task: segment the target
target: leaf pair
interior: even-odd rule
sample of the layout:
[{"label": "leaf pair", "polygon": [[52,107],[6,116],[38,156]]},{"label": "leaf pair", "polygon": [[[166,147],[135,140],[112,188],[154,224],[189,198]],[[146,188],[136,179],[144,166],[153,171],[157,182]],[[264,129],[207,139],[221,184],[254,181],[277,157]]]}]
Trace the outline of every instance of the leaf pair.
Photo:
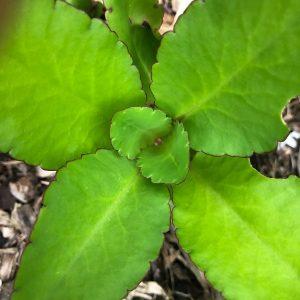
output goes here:
[{"label": "leaf pair", "polygon": [[111,133],[112,144],[117,151],[122,155],[130,159],[137,158],[137,164],[141,169],[143,176],[151,179],[153,183],[161,183],[172,184],[182,182],[188,172],[189,158],[189,148],[188,137],[182,125],[177,123],[172,127],[172,120],[166,116],[163,112],[144,107],[145,108],[130,108],[116,114],[112,120]]}]

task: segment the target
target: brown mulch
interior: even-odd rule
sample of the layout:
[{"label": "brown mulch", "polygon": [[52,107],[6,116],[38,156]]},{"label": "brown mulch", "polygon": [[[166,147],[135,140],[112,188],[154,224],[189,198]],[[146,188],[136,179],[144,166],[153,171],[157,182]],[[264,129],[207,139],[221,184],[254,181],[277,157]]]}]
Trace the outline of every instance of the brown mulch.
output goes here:
[{"label": "brown mulch", "polygon": [[283,118],[287,125],[291,131],[290,135],[285,142],[279,143],[277,149],[269,153],[257,155],[253,155],[251,159],[252,165],[263,174],[266,176],[274,178],[286,178],[291,175],[300,176],[300,98],[297,97],[291,101],[287,107],[283,112]]},{"label": "brown mulch", "polygon": [[45,172],[39,168],[32,167],[27,165],[22,162],[11,159],[8,155],[0,154],[0,281],[1,279],[0,300],[9,299],[11,295],[16,271],[18,267],[21,255],[26,245],[42,204],[42,197],[43,193],[53,177],[54,172]]}]

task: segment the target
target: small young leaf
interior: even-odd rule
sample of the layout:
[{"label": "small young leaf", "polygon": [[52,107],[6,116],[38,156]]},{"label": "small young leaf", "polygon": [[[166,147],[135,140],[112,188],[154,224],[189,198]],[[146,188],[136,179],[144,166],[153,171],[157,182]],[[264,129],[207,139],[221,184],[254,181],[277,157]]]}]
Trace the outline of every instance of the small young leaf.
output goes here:
[{"label": "small young leaf", "polygon": [[103,13],[103,5],[101,2],[90,0],[64,0],[68,3],[72,5],[76,8],[86,12],[90,17],[94,18],[98,17],[99,19]]},{"label": "small young leaf", "polygon": [[84,153],[92,152],[101,147],[111,147],[109,135],[110,121],[114,113],[131,106],[143,105],[145,101],[141,87],[138,73],[132,62],[125,46],[118,42],[117,37],[99,20],[91,20],[87,15],[60,1],[44,0],[21,0],[22,8],[17,23],[17,31],[11,36],[5,49],[0,49],[0,151],[9,152],[16,158],[21,159],[31,164],[39,164],[48,169],[57,169],[67,161],[77,158]]},{"label": "small young leaf", "polygon": [[300,1],[272,0],[208,0],[203,3],[195,1],[181,19],[175,29],[175,33],[165,35],[158,54],[158,62],[153,69],[153,82],[152,89],[156,98],[157,106],[171,116],[182,120],[189,135],[190,142],[193,149],[216,155],[225,154],[247,156],[254,152],[264,152],[274,148],[277,141],[284,138],[288,131],[281,119],[281,112],[288,100],[300,93]]},{"label": "small young leaf", "polygon": [[143,176],[151,179],[153,183],[157,183],[174,184],[183,181],[187,174],[189,163],[189,145],[188,136],[182,124],[177,123],[171,134],[163,139],[161,144],[155,145],[144,149],[139,156],[137,164],[141,169]]},{"label": "small young leaf", "polygon": [[115,21],[116,21],[117,14],[124,17],[124,21],[126,16],[127,22],[136,25],[141,25],[145,22],[147,22],[153,30],[153,31],[158,30],[162,22],[163,14],[163,7],[158,4],[159,0],[125,0],[121,1],[117,0],[104,0],[104,3],[107,9],[107,10],[111,10],[112,14],[116,10]]},{"label": "small young leaf", "polygon": [[222,291],[227,299],[270,299],[287,300],[300,298],[299,274],[300,270],[300,179],[294,177],[282,180],[266,178],[260,174],[251,167],[247,159],[227,157],[219,158],[199,154],[193,159],[191,171],[183,184],[174,187],[174,199],[175,203],[174,220],[181,245],[189,252],[194,262],[205,271],[208,278],[214,286]]},{"label": "small young leaf", "polygon": [[155,258],[163,241],[163,231],[167,230],[169,221],[168,194],[166,187],[159,185],[155,185],[140,175],[134,163],[107,150],[101,150],[95,154],[84,156],[83,159],[72,162],[64,169],[58,173],[57,180],[50,187],[45,196],[45,204],[31,238],[32,242],[25,251],[17,277],[14,295],[14,299],[30,299],[34,300],[49,299],[61,300],[70,299],[105,299],[109,300],[122,299],[126,294],[127,290],[135,287],[148,269],[150,260]]},{"label": "small young leaf", "polygon": [[66,0],[66,2],[81,10],[88,10],[92,5],[92,0]]},{"label": "small young leaf", "polygon": [[152,65],[156,62],[156,58],[157,50],[160,44],[159,40],[153,33],[151,29],[145,26],[140,26],[146,19],[153,29],[157,27],[158,28],[162,18],[162,10],[154,7],[156,1],[150,0],[143,1],[139,0],[106,0],[105,4],[107,8],[106,17],[109,27],[115,32],[116,32],[120,40],[126,44],[135,64],[139,70],[143,87],[149,102],[154,102],[154,98],[150,89]]},{"label": "small young leaf", "polygon": [[117,113],[113,118],[111,128],[111,141],[114,148],[122,155],[132,159],[136,158],[142,149],[154,143],[156,139],[164,136],[168,134],[172,128],[171,124],[172,120],[166,116],[163,112],[145,107],[133,107]]},{"label": "small young leaf", "polygon": [[128,2],[129,13],[129,17],[132,23],[135,24],[143,24],[143,22],[147,22],[151,27],[154,30],[158,30],[162,22],[163,14],[163,7],[160,5],[158,5],[159,0],[127,0]]}]

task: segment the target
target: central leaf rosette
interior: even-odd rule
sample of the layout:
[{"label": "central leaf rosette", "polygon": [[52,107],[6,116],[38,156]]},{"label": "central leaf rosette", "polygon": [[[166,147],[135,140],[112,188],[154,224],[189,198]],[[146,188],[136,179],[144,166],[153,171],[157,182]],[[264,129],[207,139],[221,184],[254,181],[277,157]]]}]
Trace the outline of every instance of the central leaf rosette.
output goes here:
[{"label": "central leaf rosette", "polygon": [[160,183],[173,184],[182,182],[185,178],[187,174],[189,165],[189,145],[188,136],[182,124],[174,122],[161,111],[152,109],[147,107],[135,107],[119,112],[113,116],[110,134],[113,147],[118,151],[121,156],[125,156],[130,159],[137,159],[137,164],[140,168],[143,176],[151,179],[153,183]]}]

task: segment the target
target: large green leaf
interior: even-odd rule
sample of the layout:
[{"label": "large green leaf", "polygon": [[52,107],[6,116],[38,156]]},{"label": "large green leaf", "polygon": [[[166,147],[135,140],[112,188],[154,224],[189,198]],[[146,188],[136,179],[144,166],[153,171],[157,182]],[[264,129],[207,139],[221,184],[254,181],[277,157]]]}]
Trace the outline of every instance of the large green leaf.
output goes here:
[{"label": "large green leaf", "polygon": [[112,120],[111,130],[110,134],[113,147],[122,155],[127,157],[130,159],[135,159],[142,149],[155,143],[156,139],[167,135],[171,131],[172,125],[171,126],[172,120],[166,116],[163,112],[146,107],[133,107],[120,112],[116,113]]},{"label": "large green leaf", "polygon": [[93,155],[88,155],[79,160],[71,163],[64,169],[58,173],[57,180],[50,187],[45,196],[45,204],[31,238],[32,242],[25,251],[17,277],[14,299],[30,300],[59,299],[104,299],[111,300],[120,299],[141,280],[149,265],[149,261],[156,257],[163,239],[163,231],[167,230],[169,221],[168,192],[164,186],[151,184],[151,182],[140,175],[134,163],[107,150],[102,150]]},{"label": "large green leaf", "polygon": [[243,0],[207,0],[204,4],[196,0],[181,19],[175,29],[175,33],[166,34],[158,54],[158,61],[153,70],[153,91],[156,98],[158,107],[173,117],[183,120],[184,125],[188,132],[192,148],[211,154],[250,155],[253,151],[262,152],[274,148],[277,140],[284,138],[287,132],[280,115],[285,104],[300,91],[300,0]]},{"label": "large green leaf", "polygon": [[151,25],[153,29],[158,28],[162,18],[162,9],[153,7],[156,1],[152,0],[141,1],[139,0],[105,0],[105,5],[107,9],[106,17],[109,27],[116,32],[120,40],[126,44],[135,64],[139,70],[143,87],[149,101],[154,101],[153,95],[150,89],[152,65],[156,62],[156,55],[160,42],[153,33],[150,28],[139,25],[145,20]]},{"label": "large green leaf", "polygon": [[185,249],[189,252],[193,261],[205,271],[208,278],[214,286],[222,291],[227,299],[270,299],[287,300],[300,298],[300,281],[299,277],[300,267],[300,180],[294,177],[280,180],[267,178],[256,172],[250,165],[248,160],[243,158],[217,158],[198,154],[193,161],[191,171],[184,183],[174,188],[174,198],[175,202],[174,221],[177,228],[180,242]]},{"label": "large green leaf", "polygon": [[16,25],[17,29],[4,49],[0,49],[0,151],[5,152],[9,151],[15,158],[22,159],[31,164],[39,164],[48,169],[55,169],[63,165],[66,161],[78,158],[81,154],[91,152],[100,147],[111,147],[109,135],[110,121],[114,113],[128,107],[142,105],[144,101],[136,68],[131,66],[132,62],[125,46],[117,41],[117,37],[99,20],[91,20],[88,16],[66,4],[57,1],[55,5],[53,0],[25,0]]},{"label": "large green leaf", "polygon": [[189,145],[188,136],[182,124],[177,123],[169,136],[164,137],[161,141],[161,143],[146,148],[142,150],[138,158],[137,164],[141,169],[143,176],[151,179],[153,183],[158,183],[173,184],[182,182],[187,175],[189,164]]}]

